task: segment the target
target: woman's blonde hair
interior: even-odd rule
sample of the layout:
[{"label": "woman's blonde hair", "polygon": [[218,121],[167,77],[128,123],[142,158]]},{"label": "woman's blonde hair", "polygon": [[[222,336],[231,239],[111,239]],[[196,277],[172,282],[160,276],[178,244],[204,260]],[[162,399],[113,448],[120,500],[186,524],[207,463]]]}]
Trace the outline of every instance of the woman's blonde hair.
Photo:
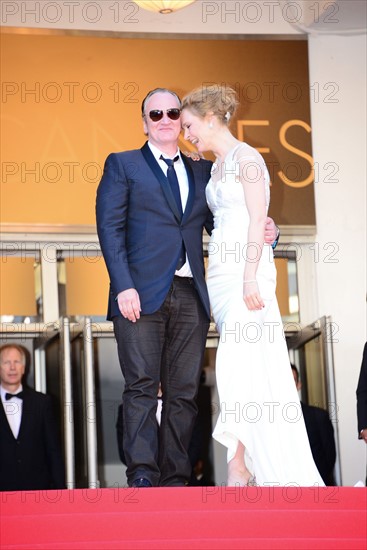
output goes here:
[{"label": "woman's blonde hair", "polygon": [[194,114],[203,118],[209,113],[213,113],[221,121],[227,125],[236,111],[239,103],[236,91],[229,86],[212,84],[199,87],[195,89],[184,97],[182,103],[182,111],[186,108],[193,112]]}]

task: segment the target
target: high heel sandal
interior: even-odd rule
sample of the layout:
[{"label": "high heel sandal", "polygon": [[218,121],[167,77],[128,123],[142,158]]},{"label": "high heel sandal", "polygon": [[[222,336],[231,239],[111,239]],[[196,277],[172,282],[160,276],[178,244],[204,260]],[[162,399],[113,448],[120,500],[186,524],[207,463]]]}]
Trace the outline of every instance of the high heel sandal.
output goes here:
[{"label": "high heel sandal", "polygon": [[256,476],[252,475],[246,480],[245,476],[244,476],[238,475],[240,476],[233,476],[228,478],[227,482],[227,486],[238,487],[244,487],[248,486],[250,487],[254,486],[258,486],[257,482],[256,481]]},{"label": "high heel sandal", "polygon": [[251,487],[259,486],[258,485],[256,480],[256,476],[254,475],[250,477],[246,485],[246,486]]}]

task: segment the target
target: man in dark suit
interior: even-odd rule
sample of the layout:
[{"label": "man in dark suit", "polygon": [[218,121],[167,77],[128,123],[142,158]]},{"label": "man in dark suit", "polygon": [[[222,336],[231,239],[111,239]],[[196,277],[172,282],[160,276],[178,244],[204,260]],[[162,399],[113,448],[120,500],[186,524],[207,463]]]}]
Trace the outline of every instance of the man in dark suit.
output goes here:
[{"label": "man in dark suit", "polygon": [[[364,347],[361,367],[359,377],[356,393],[357,399],[357,411],[358,431],[358,435],[359,439],[362,439],[367,445],[367,342]],[[367,475],[366,477],[366,486],[367,484]]]},{"label": "man in dark suit", "polygon": [[0,392],[1,396],[0,415],[0,491],[65,489],[64,467],[58,437],[58,431],[52,408],[51,397],[22,386],[22,380],[25,370],[26,360],[25,353],[22,347],[14,344],[6,344],[0,348]]},{"label": "man in dark suit", "polygon": [[361,367],[359,377],[356,393],[357,397],[357,411],[358,429],[358,433],[359,439],[363,439],[366,444],[367,442],[367,342],[364,347]]},{"label": "man in dark suit", "polygon": [[[142,104],[142,112],[144,131],[149,140],[141,149],[112,154],[106,160],[103,176],[98,189],[96,207],[98,236],[110,279],[108,318],[113,321],[121,368],[125,379],[124,400],[124,452],[126,460],[128,485],[136,487],[165,486],[183,486],[189,483],[191,468],[187,452],[197,412],[196,400],[210,316],[210,308],[204,273],[202,233],[204,227],[211,233],[213,221],[205,200],[205,188],[210,176],[212,163],[202,159],[196,162],[182,155],[178,148],[178,138],[181,130],[180,115],[181,101],[174,92],[160,88],[149,92]],[[160,381],[162,386],[163,402],[160,428],[156,423],[157,393]],[[275,227],[272,219],[266,231],[268,242],[275,241]]]},{"label": "man in dark suit", "polygon": [[[325,484],[330,486],[335,485],[333,472],[336,459],[336,449],[334,437],[334,430],[328,412],[324,409],[306,404],[301,401],[301,406],[311,449],[314,461]],[[292,364],[291,366],[297,390],[301,390],[301,384],[299,377],[298,369]]]}]

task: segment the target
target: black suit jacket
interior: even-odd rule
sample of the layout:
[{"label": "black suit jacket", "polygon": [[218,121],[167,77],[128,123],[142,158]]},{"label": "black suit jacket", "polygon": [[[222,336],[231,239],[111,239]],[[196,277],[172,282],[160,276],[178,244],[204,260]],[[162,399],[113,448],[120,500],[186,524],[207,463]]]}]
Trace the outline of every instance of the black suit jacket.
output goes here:
[{"label": "black suit jacket", "polygon": [[24,393],[21,423],[18,438],[15,439],[9,425],[2,403],[0,399],[0,491],[60,489],[65,488],[65,479],[64,468],[58,434],[59,430],[55,419],[51,397],[28,388],[24,388]]},{"label": "black suit jacket", "polygon": [[359,435],[360,431],[367,428],[367,342],[364,348],[362,361],[359,378],[358,384],[356,392],[357,398],[357,408],[358,430]]},{"label": "black suit jacket", "polygon": [[204,272],[202,241],[203,226],[211,233],[213,219],[206,202],[205,188],[210,177],[211,162],[206,160],[194,161],[182,155],[189,183],[189,194],[182,220],[180,217],[174,197],[167,179],[146,142],[142,149],[110,154],[106,161],[103,175],[97,191],[96,214],[99,240],[110,278],[110,293],[107,319],[121,315],[115,299],[118,293],[129,288],[135,288],[139,294],[143,314],[150,314],[158,310],[165,298],[173,279],[183,239],[197,290],[209,318],[210,308]]},{"label": "black suit jacket", "polygon": [[301,405],[313,458],[316,465],[325,485],[335,485],[333,471],[336,459],[336,450],[333,427],[329,415],[327,411],[321,408],[305,404],[301,402]]}]

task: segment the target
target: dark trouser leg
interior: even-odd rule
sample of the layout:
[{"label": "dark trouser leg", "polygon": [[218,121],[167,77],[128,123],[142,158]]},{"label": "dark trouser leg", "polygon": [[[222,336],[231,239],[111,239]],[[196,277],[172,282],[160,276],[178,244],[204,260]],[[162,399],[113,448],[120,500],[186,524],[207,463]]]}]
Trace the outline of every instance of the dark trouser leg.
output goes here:
[{"label": "dark trouser leg", "polygon": [[155,486],[159,485],[160,472],[158,464],[158,426],[156,418],[157,402],[157,395],[160,378],[160,370],[165,331],[165,323],[160,312],[150,315],[142,316],[135,324],[121,317],[114,317],[113,321],[121,368],[125,379],[125,388],[123,396],[124,415],[123,420],[123,445],[127,467],[127,477],[129,485],[135,480],[141,477],[148,479]]},{"label": "dark trouser leg", "polygon": [[195,400],[198,389],[209,322],[198,296],[192,281],[175,277],[169,294],[164,305],[169,314],[167,320],[165,342],[161,368],[161,377],[163,396],[163,406],[160,431],[160,449],[159,462],[161,474],[160,485],[167,486],[184,485],[189,481],[191,474],[191,467],[188,455],[188,449],[197,412],[197,408]]},{"label": "dark trouser leg", "polygon": [[[159,311],[150,315],[143,315],[135,324],[121,317],[113,318],[121,368],[125,379],[123,443],[127,467],[127,476],[129,484],[139,477],[147,478],[153,485],[184,485],[190,478],[191,468],[187,453],[197,410],[195,399],[198,388],[209,322],[192,282],[175,278],[164,302]],[[161,381],[163,393],[163,409],[158,442],[158,430],[156,418],[158,382]]]}]

